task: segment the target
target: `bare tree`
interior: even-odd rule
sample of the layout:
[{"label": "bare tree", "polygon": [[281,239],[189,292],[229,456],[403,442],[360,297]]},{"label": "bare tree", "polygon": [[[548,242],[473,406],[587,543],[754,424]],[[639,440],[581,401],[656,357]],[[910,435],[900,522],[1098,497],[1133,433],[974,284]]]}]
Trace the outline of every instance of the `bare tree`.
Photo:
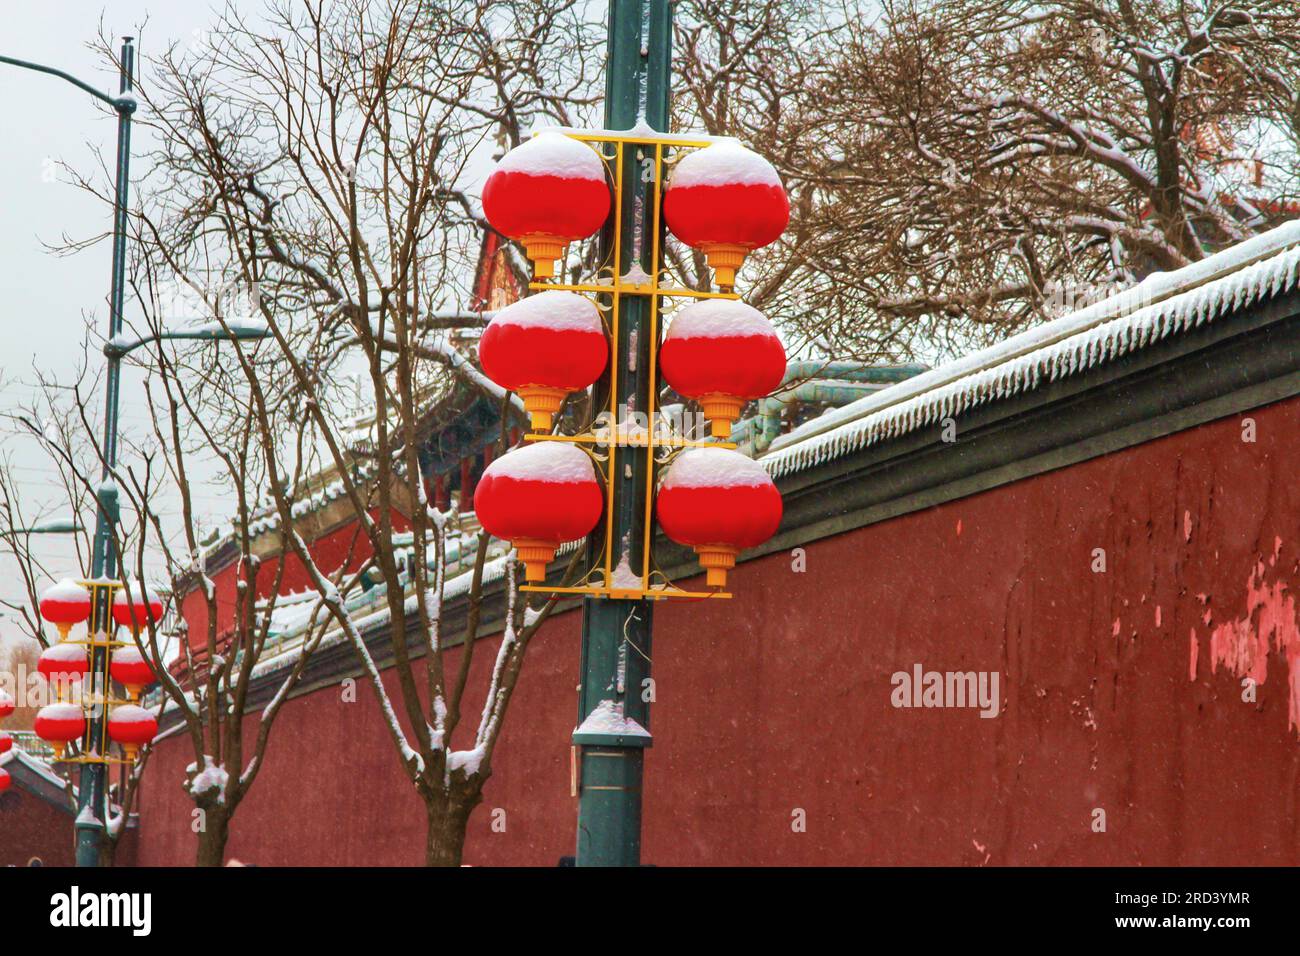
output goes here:
[{"label": "bare tree", "polygon": [[[121,461],[110,477],[122,498],[122,515],[112,541],[122,587],[148,581],[168,594],[183,593],[197,580],[208,613],[204,634],[191,634],[183,627],[164,633],[162,620],[152,620],[130,638],[158,678],[159,690],[148,704],[162,721],[175,720],[188,733],[196,755],[185,785],[199,812],[197,864],[220,866],[234,813],[251,787],[262,765],[273,722],[324,630],[313,627],[296,651],[272,701],[256,708],[248,697],[254,669],[263,657],[275,604],[255,599],[267,583],[247,532],[237,539],[241,580],[237,593],[233,628],[220,626],[216,590],[202,571],[200,540],[202,519],[194,502],[194,471],[201,467],[218,486],[230,489],[236,526],[246,526],[257,503],[246,494],[267,473],[253,438],[250,412],[212,358],[210,345],[179,350],[163,345],[156,287],[147,258],[134,262],[132,281],[142,313],[140,335],[150,427],[141,435],[123,435]],[[105,460],[99,432],[98,381],[84,374],[71,384],[43,383],[43,402],[12,416],[13,421],[43,447],[68,484],[83,516],[94,514],[94,497]],[[102,810],[107,827],[105,862],[111,862],[134,804],[151,747],[145,746],[133,767],[122,768]],[[244,718],[260,710],[255,736],[245,740]],[[184,663],[185,684],[170,669],[177,654]],[[268,589],[274,594],[284,568],[279,567]],[[355,579],[335,581],[344,594]]]},{"label": "bare tree", "polygon": [[1112,290],[1155,270],[1175,269],[1294,212],[1297,91],[1300,87],[1300,8],[1263,0],[1049,0],[890,2],[877,20],[848,17],[832,73],[816,87],[805,116],[807,157],[800,179],[816,192],[814,240],[796,255],[827,280],[810,286],[806,309],[811,335],[844,352],[954,350],[989,341],[1072,304],[1072,288]]},{"label": "bare tree", "polygon": [[[467,254],[483,225],[468,188],[503,117],[518,125],[582,102],[539,80],[552,61],[551,34],[572,28],[571,5],[346,1],[273,6],[255,27],[230,9],[211,32],[206,50],[170,51],[154,63],[142,113],[162,142],[136,223],[154,275],[169,276],[208,299],[213,286],[246,288],[269,338],[253,348],[236,341],[216,363],[220,370],[198,384],[178,373],[174,400],[202,423],[205,409],[239,408],[238,448],[215,434],[207,447],[230,458],[241,535],[256,514],[244,506],[251,487],[261,488],[282,547],[305,569],[321,611],[320,628],[348,642],[371,683],[402,770],[426,806],[428,864],[458,865],[469,815],[479,802],[529,641],[555,604],[528,611],[516,588],[513,555],[489,561],[489,538],[476,536],[473,567],[454,586],[468,594],[469,616],[455,651],[443,627],[449,518],[428,501],[420,467],[421,428],[427,409],[457,386],[481,390],[500,403],[503,429],[522,405],[486,379],[446,330],[485,321],[457,307],[466,289]],[[358,528],[349,574],[321,566],[297,520],[299,503],[324,481],[349,502]],[[484,583],[503,578],[507,617],[478,721],[462,727],[481,622]],[[372,645],[349,607],[348,591],[364,573],[380,586],[387,623],[382,660],[390,658],[396,690],[386,689]],[[359,376],[370,408],[365,436],[356,433],[353,397]],[[236,469],[246,457],[266,470],[254,480]],[[231,318],[213,309],[212,319],[231,329]]]}]

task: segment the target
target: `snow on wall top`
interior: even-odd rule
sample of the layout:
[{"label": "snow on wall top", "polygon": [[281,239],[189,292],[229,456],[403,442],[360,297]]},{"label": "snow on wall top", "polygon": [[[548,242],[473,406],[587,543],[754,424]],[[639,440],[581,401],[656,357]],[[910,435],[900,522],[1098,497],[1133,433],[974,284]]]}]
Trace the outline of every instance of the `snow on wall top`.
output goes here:
[{"label": "snow on wall top", "polygon": [[757,336],[776,337],[775,331],[769,320],[758,310],[738,300],[708,299],[698,301],[682,309],[672,321],[666,334],[666,338],[715,338]]},{"label": "snow on wall top", "polygon": [[1172,273],[1157,273],[1121,293],[827,413],[776,439],[760,462],[773,478],[794,473],[857,451],[882,440],[898,437],[996,400],[1011,397],[1101,365],[1175,335],[1205,325],[1231,311],[1267,300],[1295,288],[1300,267],[1300,222],[1295,220]]},{"label": "snow on wall top", "polygon": [[521,173],[537,176],[555,176],[560,178],[605,181],[605,166],[592,148],[568,136],[554,131],[543,131],[510,150],[496,165],[496,171]]},{"label": "snow on wall top", "polygon": [[717,186],[733,184],[753,184],[782,186],[779,175],[771,163],[761,156],[736,141],[716,143],[686,155],[673,169],[668,188],[686,188],[696,186]]},{"label": "snow on wall top", "polygon": [[524,298],[504,308],[491,320],[491,324],[497,326],[517,326],[535,328],[541,327],[557,331],[575,331],[592,332],[603,335],[604,329],[599,312],[594,303],[585,297],[572,292],[560,290],[548,290]]},{"label": "snow on wall top", "polygon": [[497,459],[483,472],[483,479],[490,477],[505,477],[551,483],[593,483],[597,480],[591,460],[585,452],[570,443],[554,441],[537,441],[516,449]]},{"label": "snow on wall top", "polygon": [[60,789],[64,788],[67,782],[55,772],[50,764],[32,755],[18,747],[14,747],[0,756],[0,767],[13,763],[20,763],[33,772]]}]

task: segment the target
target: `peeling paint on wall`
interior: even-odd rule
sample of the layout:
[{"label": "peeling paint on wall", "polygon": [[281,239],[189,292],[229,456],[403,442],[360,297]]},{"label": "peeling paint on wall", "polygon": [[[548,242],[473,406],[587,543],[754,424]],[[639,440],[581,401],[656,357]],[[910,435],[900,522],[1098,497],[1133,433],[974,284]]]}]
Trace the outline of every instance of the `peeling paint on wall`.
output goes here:
[{"label": "peeling paint on wall", "polygon": [[[1239,677],[1251,679],[1258,686],[1264,685],[1268,675],[1268,655],[1273,648],[1285,656],[1288,668],[1288,727],[1300,733],[1300,637],[1295,600],[1288,592],[1288,586],[1282,581],[1264,582],[1266,567],[1264,560],[1259,560],[1247,581],[1246,613],[1243,617],[1220,624],[1211,632],[1209,646],[1211,671],[1216,672],[1221,665]],[[1198,650],[1194,632],[1191,647],[1191,673],[1194,680]],[[1281,542],[1277,538],[1269,565],[1275,565]]]}]

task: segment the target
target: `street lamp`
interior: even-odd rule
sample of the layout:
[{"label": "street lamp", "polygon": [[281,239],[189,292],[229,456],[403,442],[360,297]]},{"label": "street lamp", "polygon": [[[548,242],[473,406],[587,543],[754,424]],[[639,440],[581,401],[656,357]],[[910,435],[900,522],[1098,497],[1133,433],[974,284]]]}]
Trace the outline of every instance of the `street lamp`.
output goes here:
[{"label": "street lamp", "polygon": [[[527,445],[496,460],[481,481],[474,502],[483,528],[512,542],[527,567],[525,591],[584,596],[578,724],[572,736],[579,803],[577,865],[637,865],[640,861],[641,792],[645,748],[650,747],[649,701],[653,601],[730,598],[722,589],[737,552],[769,538],[781,520],[781,496],[764,470],[724,441],[700,441],[659,428],[657,404],[662,380],[700,400],[714,439],[725,439],[744,402],[778,387],[785,370],[784,349],[765,317],[736,300],[735,275],[749,253],[776,240],[787,225],[790,208],[778,175],[765,160],[731,140],[666,133],[672,16],[670,0],[610,0],[605,129],[546,131],[506,154],[484,185],[483,212],[493,228],[523,245],[534,266],[533,296],[495,315],[482,337],[479,356],[490,379],[522,396],[533,419]],[[659,528],[672,540],[695,547],[709,590],[691,593],[671,583],[655,565],[652,553],[656,511]],[[552,417],[569,392],[585,388],[595,374],[591,405],[616,426],[613,441],[594,430],[575,435],[549,435]],[[675,285],[664,266],[665,231],[707,256],[718,292]],[[604,533],[587,541],[588,569],[575,586],[552,586],[541,580],[559,542],[577,538],[600,522]],[[567,246],[602,227],[596,279],[570,283],[555,265]],[[597,296],[608,359],[604,364],[582,360],[596,330],[589,309],[561,292]],[[710,300],[681,310],[660,353],[664,299]]]},{"label": "street lamp", "polygon": [[9,529],[6,536],[50,534],[58,534],[79,533],[85,529],[75,517],[48,521],[26,528]]},{"label": "street lamp", "polygon": [[112,360],[124,357],[132,351],[150,342],[163,341],[207,341],[218,342],[230,340],[246,341],[263,339],[271,336],[269,327],[262,323],[237,320],[228,320],[224,326],[218,321],[191,328],[164,330],[137,336],[126,335],[120,332],[103,345],[103,353]]},{"label": "street lamp", "polygon": [[[266,337],[267,331],[263,326],[230,324],[167,332],[144,338],[123,338],[123,324],[131,120],[138,104],[133,92],[135,47],[133,37],[124,37],[120,53],[118,95],[109,95],[59,69],[11,57],[0,55],[3,63],[61,78],[113,108],[118,118],[115,172],[112,260],[108,331],[104,351],[107,361],[105,416],[102,447],[103,467],[97,493],[97,518],[92,553],[92,584],[112,581],[118,574],[112,531],[119,517],[119,492],[113,479],[117,456],[121,359],[133,349],[155,339],[221,340]],[[103,761],[82,764],[78,792],[76,864],[80,866],[98,866],[105,826],[102,816],[108,769]],[[95,587],[90,622],[91,635],[110,634],[116,629],[112,617],[113,587]],[[85,738],[88,752],[101,753],[107,744],[103,707],[97,719],[91,721]],[[109,640],[92,639],[90,673],[108,674]]]}]

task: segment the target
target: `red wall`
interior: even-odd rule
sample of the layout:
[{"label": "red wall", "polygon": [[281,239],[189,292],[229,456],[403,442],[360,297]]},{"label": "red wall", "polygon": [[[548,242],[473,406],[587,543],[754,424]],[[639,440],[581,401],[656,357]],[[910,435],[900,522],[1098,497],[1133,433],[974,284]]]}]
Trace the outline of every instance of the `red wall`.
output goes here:
[{"label": "red wall", "polygon": [[[320,569],[328,575],[347,562],[349,572],[359,567],[374,553],[368,538],[355,522],[348,523],[314,540],[311,544],[311,551]],[[295,554],[291,553],[281,558],[272,558],[265,561],[259,571],[256,591],[259,599],[267,597],[272,593],[281,560],[284,565],[284,574],[279,593],[286,594],[311,588],[311,582],[305,568]],[[211,575],[216,592],[218,635],[225,635],[233,628],[236,609],[236,586],[241,574],[239,562],[233,562]],[[205,650],[207,637],[208,607],[202,591],[196,590],[185,595],[181,602],[181,613],[187,624],[191,644],[197,652]],[[394,512],[393,525],[398,533],[409,531],[409,523],[404,516]],[[371,517],[378,520],[378,511],[373,509]]]},{"label": "red wall", "polygon": [[[1292,589],[1300,585],[1299,400],[1254,411],[1259,441],[1245,444],[1234,418],[810,545],[803,574],[782,554],[751,562],[734,572],[734,601],[659,605],[653,651],[657,694],[645,786],[644,861],[659,864],[1300,864],[1295,786],[1300,774],[1300,632]],[[261,864],[413,864],[422,861],[423,821],[368,694],[350,705],[331,687],[290,703],[280,717],[262,776],[235,820],[231,855]],[[575,800],[569,796],[569,746],[579,662],[577,613],[551,621],[531,646],[484,803],[471,822],[468,863],[551,865],[574,848]],[[142,803],[141,864],[189,863],[193,854],[182,768],[193,758],[183,736],[163,746],[150,763]],[[1000,671],[1002,713],[989,720],[968,709],[894,709],[890,676],[919,662],[927,669]],[[487,645],[476,652],[475,685],[481,690],[493,653]],[[1242,677],[1258,679],[1257,701],[1242,702]],[[492,808],[506,809],[506,832],[492,832]],[[1093,572],[1094,548],[1106,549],[1107,571]],[[806,833],[791,829],[795,810],[806,813]],[[1106,832],[1093,832],[1096,809],[1105,810]]]},{"label": "red wall", "polygon": [[75,862],[75,840],[73,815],[66,810],[57,808],[46,801],[15,784],[0,796],[0,867],[26,867],[33,857],[39,858],[44,866],[73,866]]}]

